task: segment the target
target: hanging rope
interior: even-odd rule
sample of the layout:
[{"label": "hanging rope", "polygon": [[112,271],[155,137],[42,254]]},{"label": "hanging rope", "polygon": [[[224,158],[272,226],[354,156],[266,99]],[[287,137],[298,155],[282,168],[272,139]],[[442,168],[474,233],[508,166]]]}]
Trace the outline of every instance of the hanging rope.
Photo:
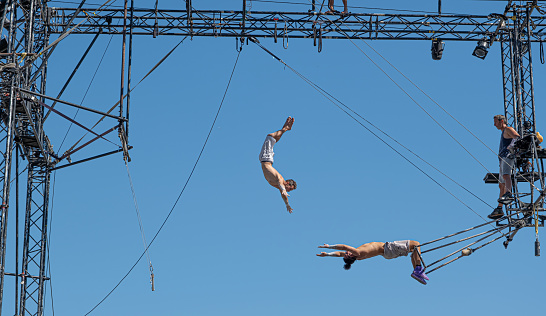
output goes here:
[{"label": "hanging rope", "polygon": [[283,22],[285,23],[283,35],[283,48],[286,49],[288,48],[288,34],[287,36],[288,26],[286,20]]},{"label": "hanging rope", "polygon": [[149,253],[148,246],[143,228],[142,220],[139,209],[132,179],[128,164],[127,159],[124,159],[125,164],[132,194],[139,226],[147,260],[150,272],[150,280],[153,292],[155,290],[154,279],[153,266],[150,257]]},{"label": "hanging rope", "polygon": [[202,155],[207,144],[216,122],[230,86],[240,55],[240,51],[238,54],[232,71],[220,105],[201,150],[191,171],[182,189],[165,219],[145,250],[140,256],[129,270],[123,277],[107,295],[88,312],[85,314],[86,316],[90,314],[110,296],[128,276],[140,261],[145,254],[147,249],[153,244],[156,239],[170,217],[171,216],[181,197],[189,183]]}]

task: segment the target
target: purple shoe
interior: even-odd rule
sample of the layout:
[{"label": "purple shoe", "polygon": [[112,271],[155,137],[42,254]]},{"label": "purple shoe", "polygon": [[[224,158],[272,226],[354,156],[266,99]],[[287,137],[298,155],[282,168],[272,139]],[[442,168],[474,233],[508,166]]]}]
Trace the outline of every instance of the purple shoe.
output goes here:
[{"label": "purple shoe", "polygon": [[429,280],[429,279],[424,272],[425,272],[424,268],[420,267],[422,266],[417,266],[415,270],[418,270],[413,272],[417,272],[417,274],[420,274],[425,280]]},{"label": "purple shoe", "polygon": [[416,267],[411,275],[412,279],[413,278],[422,284],[425,285],[428,283],[425,281],[429,279],[424,273],[422,268],[418,266],[419,267]]}]

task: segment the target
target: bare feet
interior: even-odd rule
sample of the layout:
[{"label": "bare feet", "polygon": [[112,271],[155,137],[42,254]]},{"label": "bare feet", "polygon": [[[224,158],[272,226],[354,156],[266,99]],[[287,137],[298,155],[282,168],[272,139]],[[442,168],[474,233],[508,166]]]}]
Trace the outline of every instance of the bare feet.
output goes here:
[{"label": "bare feet", "polygon": [[283,127],[283,130],[287,131],[292,129],[292,126],[294,122],[294,118],[290,117],[288,117]]}]

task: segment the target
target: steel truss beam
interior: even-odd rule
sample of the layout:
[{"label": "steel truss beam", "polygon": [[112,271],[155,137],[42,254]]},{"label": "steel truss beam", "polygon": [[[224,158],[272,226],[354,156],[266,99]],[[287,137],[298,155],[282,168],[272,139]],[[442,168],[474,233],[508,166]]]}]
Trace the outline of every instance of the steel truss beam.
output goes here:
[{"label": "steel truss beam", "polygon": [[[52,161],[49,156],[50,146],[43,129],[43,108],[32,99],[25,98],[16,92],[21,88],[45,94],[47,62],[45,55],[37,55],[48,45],[49,35],[47,27],[47,13],[46,0],[9,0],[5,3],[9,9],[3,10],[3,14],[10,24],[6,26],[8,47],[7,54],[0,57],[2,83],[0,85],[1,100],[0,113],[1,151],[5,148],[0,165],[2,169],[1,181],[3,186],[2,197],[2,213],[0,227],[0,256],[2,264],[0,270],[0,314],[2,310],[4,277],[6,273],[4,264],[6,252],[8,201],[10,192],[9,187],[13,146],[20,146],[29,165],[24,243],[22,260],[23,274],[14,276],[22,279],[21,292],[18,303],[20,307],[19,315],[43,315],[43,281],[48,279],[45,275],[45,265],[47,206],[49,191],[49,166]],[[5,24],[1,23],[0,30]]]},{"label": "steel truss beam", "polygon": [[[544,208],[544,199],[542,193],[545,189],[544,168],[543,158],[546,158],[543,152],[539,154],[535,139],[536,127],[533,74],[532,67],[532,44],[534,27],[531,22],[532,6],[512,6],[511,13],[514,17],[509,26],[501,36],[501,54],[504,95],[504,112],[509,126],[513,126],[522,137],[532,139],[530,145],[517,160],[517,173],[513,174],[514,181],[517,176],[524,176],[529,187],[514,182],[513,190],[519,197],[508,209],[509,214],[522,210],[527,210],[527,214],[533,216],[534,222],[527,225],[538,227],[539,218],[538,213],[532,210]],[[513,236],[510,236],[505,243],[506,247]]]},{"label": "steel truss beam", "polygon": [[[44,157],[35,157],[29,163],[26,209],[23,251],[22,273],[21,280],[20,315],[42,315],[43,311],[44,283],[47,278],[45,274],[46,253],[47,239],[47,221],[50,177],[50,173],[48,169],[48,163]],[[26,277],[28,276],[38,276],[36,277]]]},{"label": "steel truss beam", "polygon": [[[256,12],[205,10],[196,10],[190,11],[178,10],[133,9],[132,31],[134,35],[167,35],[190,36],[231,37],[249,36],[275,38],[315,38],[320,28],[323,39],[352,39],[363,38],[367,39],[426,40],[440,37],[444,40],[463,41],[476,41],[494,34],[497,27],[505,21],[503,15],[493,14],[488,16],[468,15],[423,15],[401,14],[353,14],[343,17],[307,12]],[[49,28],[52,34],[60,34],[64,28],[78,25],[71,33],[76,34],[95,34],[101,29],[104,34],[123,34],[124,9],[106,9],[98,11],[94,8],[86,8],[76,14],[76,8],[51,8]],[[546,27],[546,17],[532,17],[531,23],[537,30]],[[537,42],[546,37],[546,31],[542,30],[532,34],[531,41]],[[509,20],[513,17],[505,17]]]}]

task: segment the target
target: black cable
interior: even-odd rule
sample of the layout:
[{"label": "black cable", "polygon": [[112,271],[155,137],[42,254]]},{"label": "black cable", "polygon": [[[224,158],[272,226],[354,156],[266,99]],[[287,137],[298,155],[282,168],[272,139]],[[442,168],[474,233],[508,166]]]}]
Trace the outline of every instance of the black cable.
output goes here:
[{"label": "black cable", "polygon": [[183,187],[171,209],[165,219],[145,250],[144,250],[140,256],[130,269],[125,275],[109,293],[97,304],[88,312],[84,315],[88,315],[92,312],[111,295],[132,271],[140,261],[147,251],[151,246],[160,233],[173,212],[175,208],[186,188],[194,172],[207,144],[216,122],[225,99],[231,82],[239,59],[240,51],[237,56],[236,60],[221,102],[202,148],[186,181]]}]

